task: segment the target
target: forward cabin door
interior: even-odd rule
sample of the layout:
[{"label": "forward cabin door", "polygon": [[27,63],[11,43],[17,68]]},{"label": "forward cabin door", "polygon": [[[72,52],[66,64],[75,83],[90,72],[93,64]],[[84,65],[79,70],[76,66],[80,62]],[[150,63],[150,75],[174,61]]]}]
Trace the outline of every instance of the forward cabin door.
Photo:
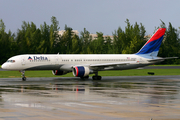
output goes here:
[{"label": "forward cabin door", "polygon": [[59,66],[61,64],[62,60],[61,56],[60,55],[56,55],[58,56],[55,56],[55,61],[54,62],[56,66]]},{"label": "forward cabin door", "polygon": [[24,55],[22,58],[21,56],[21,63],[23,67],[26,63]]},{"label": "forward cabin door", "polygon": [[59,55],[54,55],[56,56],[52,56],[52,60],[51,64],[53,65],[53,69],[55,70],[59,70],[60,68],[60,63],[61,59]]},{"label": "forward cabin door", "polygon": [[58,54],[55,58],[55,65],[59,65],[59,57]]}]

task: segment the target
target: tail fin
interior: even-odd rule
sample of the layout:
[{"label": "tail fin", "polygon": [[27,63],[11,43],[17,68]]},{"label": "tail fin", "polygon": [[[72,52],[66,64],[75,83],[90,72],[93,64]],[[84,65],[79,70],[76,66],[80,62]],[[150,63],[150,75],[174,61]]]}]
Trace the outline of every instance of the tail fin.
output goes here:
[{"label": "tail fin", "polygon": [[160,46],[162,42],[166,29],[167,28],[159,28],[155,33],[146,43],[139,51],[139,52],[135,54],[140,55],[144,55],[157,56],[157,55],[159,51]]}]

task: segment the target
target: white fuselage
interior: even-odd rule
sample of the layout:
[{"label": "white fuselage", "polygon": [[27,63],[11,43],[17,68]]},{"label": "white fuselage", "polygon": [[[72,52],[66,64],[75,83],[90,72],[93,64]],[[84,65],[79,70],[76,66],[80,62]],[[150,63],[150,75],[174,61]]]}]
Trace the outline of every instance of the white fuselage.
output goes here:
[{"label": "white fuselage", "polygon": [[65,55],[61,54],[47,54],[43,55],[39,54],[29,54],[27,55],[18,55],[10,58],[7,62],[2,65],[2,68],[8,70],[57,70],[72,71],[72,67],[75,66],[85,66],[91,68],[89,69],[98,70],[117,70],[132,69],[145,66],[152,64],[154,64],[154,62],[148,62],[148,60],[153,58],[146,58],[138,55],[132,54],[68,54]]}]

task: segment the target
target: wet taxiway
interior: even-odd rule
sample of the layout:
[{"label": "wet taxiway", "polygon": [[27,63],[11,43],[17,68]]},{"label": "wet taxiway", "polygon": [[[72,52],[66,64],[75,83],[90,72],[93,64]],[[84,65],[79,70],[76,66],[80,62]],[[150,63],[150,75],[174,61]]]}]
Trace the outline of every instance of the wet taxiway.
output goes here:
[{"label": "wet taxiway", "polygon": [[180,120],[180,76],[138,76],[134,77],[123,76],[119,77],[103,77],[103,80],[99,81],[95,81],[89,80],[83,81],[73,77],[74,78],[28,78],[28,81],[22,82],[20,78],[0,78],[0,119],[84,119],[115,119],[130,120],[128,119],[137,120],[141,119],[144,120],[150,120],[152,117],[152,120],[169,120],[171,119],[176,120]]}]

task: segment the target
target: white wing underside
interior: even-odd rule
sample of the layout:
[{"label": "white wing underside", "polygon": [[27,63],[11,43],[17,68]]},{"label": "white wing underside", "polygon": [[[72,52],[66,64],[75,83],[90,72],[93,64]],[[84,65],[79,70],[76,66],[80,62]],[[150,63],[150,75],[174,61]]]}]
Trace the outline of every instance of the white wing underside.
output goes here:
[{"label": "white wing underside", "polygon": [[135,61],[129,61],[127,62],[121,62],[113,63],[109,63],[95,64],[90,64],[90,67],[108,67],[120,65],[125,65],[138,63]]}]

